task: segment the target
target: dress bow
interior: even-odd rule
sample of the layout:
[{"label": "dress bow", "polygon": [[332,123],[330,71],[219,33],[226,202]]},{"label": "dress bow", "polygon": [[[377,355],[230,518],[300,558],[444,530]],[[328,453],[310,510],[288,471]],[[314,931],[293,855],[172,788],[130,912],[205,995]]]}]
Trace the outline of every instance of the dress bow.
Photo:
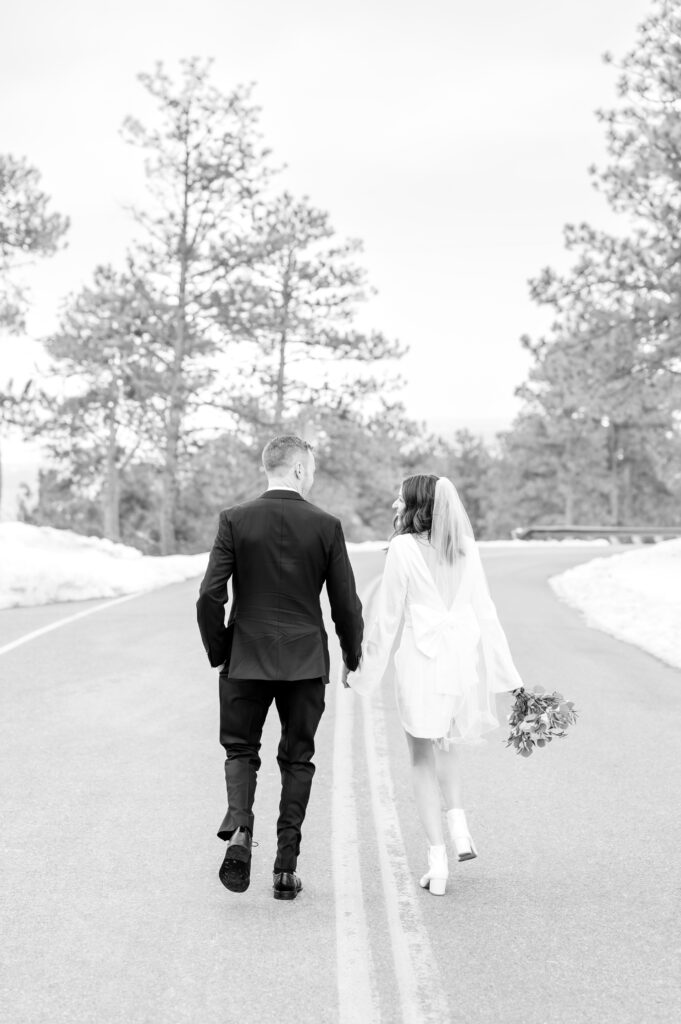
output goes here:
[{"label": "dress bow", "polygon": [[422,654],[431,659],[437,658],[437,692],[457,692],[475,679],[477,672],[477,647],[481,634],[477,618],[470,604],[455,605],[449,610],[439,610],[428,605],[414,604],[410,610],[415,645]]}]

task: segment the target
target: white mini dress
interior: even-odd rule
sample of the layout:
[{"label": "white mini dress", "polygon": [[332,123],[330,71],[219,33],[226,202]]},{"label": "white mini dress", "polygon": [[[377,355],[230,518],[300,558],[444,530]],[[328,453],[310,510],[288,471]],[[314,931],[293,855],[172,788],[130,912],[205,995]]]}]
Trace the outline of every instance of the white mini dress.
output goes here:
[{"label": "white mini dress", "polygon": [[474,744],[482,741],[483,734],[498,728],[495,694],[523,686],[487,586],[478,548],[473,538],[464,538],[463,552],[457,556],[453,566],[439,567],[437,584],[422,546],[428,543],[424,535],[403,534],[395,536],[389,545],[383,577],[368,616],[369,621],[360,669],[349,676],[349,687],[368,696],[382,681],[401,622],[405,623],[394,661],[395,692],[399,716],[405,730],[413,736],[435,739],[447,746],[449,742]]}]

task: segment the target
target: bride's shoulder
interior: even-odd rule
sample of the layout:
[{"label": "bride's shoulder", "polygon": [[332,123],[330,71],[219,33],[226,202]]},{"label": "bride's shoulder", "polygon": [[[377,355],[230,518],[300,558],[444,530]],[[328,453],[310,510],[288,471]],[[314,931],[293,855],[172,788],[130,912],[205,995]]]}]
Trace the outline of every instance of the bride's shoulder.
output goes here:
[{"label": "bride's shoulder", "polygon": [[407,533],[396,534],[389,540],[389,547],[399,549],[411,544],[411,535]]},{"label": "bride's shoulder", "polygon": [[414,545],[409,534],[396,534],[390,539],[389,543],[388,552],[392,554],[392,557],[407,557],[408,550]]}]

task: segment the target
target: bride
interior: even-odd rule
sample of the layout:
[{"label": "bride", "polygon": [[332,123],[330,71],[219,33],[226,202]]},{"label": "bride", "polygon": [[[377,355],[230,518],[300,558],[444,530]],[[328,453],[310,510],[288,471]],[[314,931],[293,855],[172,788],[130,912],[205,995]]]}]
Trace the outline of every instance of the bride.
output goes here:
[{"label": "bride", "polygon": [[359,671],[346,674],[345,685],[366,696],[381,682],[402,618],[405,626],[394,661],[397,708],[408,741],[417,809],[429,843],[427,872],[419,882],[434,895],[444,895],[448,873],[441,807],[443,797],[449,831],[459,862],[476,858],[477,850],[470,835],[462,802],[458,745],[481,743],[483,734],[498,728],[494,694],[522,686],[491,597],[470,522],[452,481],[431,475],[414,475],[404,480],[395,503],[394,529]]}]

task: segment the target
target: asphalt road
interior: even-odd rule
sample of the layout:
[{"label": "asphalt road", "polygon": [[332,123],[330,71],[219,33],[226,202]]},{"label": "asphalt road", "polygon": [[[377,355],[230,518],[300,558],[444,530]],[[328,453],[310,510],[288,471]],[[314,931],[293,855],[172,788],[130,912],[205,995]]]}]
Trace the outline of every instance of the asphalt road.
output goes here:
[{"label": "asphalt road", "polygon": [[[251,888],[243,895],[228,894],[216,878],[224,847],[214,834],[224,811],[223,756],[217,741],[217,676],[207,666],[194,621],[196,580],[114,604],[102,602],[0,611],[0,769],[2,780],[2,974],[0,1018],[8,1024],[185,1024],[270,1024],[428,1024],[439,1022],[542,1024],[672,1022],[681,1017],[679,908],[681,672],[582,624],[578,614],[554,600],[547,576],[594,556],[584,549],[485,550],[490,585],[524,682],[562,690],[582,713],[570,736],[524,761],[505,747],[502,729],[483,747],[463,752],[469,817],[480,857],[453,869],[446,897],[434,898],[416,885],[425,865],[425,846],[412,801],[405,742],[396,718],[389,678],[371,703],[332,683],[318,737],[317,770],[299,865],[305,892],[290,904],[271,899],[277,799],[276,714],[267,725],[256,805],[256,841]],[[380,569],[381,554],[356,557],[358,584],[366,592]]]}]

